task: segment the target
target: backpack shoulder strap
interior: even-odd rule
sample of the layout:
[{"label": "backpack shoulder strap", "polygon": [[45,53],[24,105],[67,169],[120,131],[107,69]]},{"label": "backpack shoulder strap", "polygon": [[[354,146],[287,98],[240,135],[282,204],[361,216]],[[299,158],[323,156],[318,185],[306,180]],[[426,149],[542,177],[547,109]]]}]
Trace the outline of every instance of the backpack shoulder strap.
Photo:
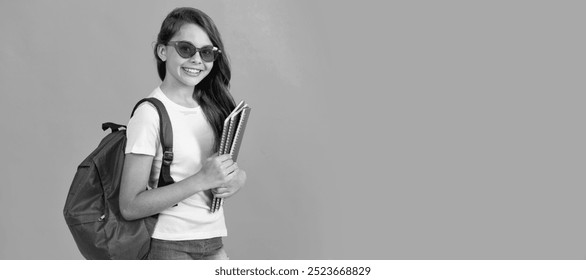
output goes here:
[{"label": "backpack shoulder strap", "polygon": [[170,174],[170,167],[173,160],[173,134],[172,125],[168,114],[163,103],[159,100],[153,97],[145,98],[139,101],[135,106],[132,111],[131,118],[139,105],[145,102],[148,102],[154,105],[158,113],[160,122],[160,139],[162,147],[163,152],[163,156],[160,175],[159,178],[158,187],[162,187],[174,183],[174,181]]}]

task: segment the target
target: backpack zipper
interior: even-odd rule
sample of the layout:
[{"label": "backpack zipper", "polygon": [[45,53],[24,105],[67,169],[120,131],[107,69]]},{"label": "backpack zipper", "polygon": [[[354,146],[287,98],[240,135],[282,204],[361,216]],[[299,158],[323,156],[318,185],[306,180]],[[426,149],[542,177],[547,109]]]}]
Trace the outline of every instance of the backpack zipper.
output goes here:
[{"label": "backpack zipper", "polygon": [[100,222],[104,220],[106,215],[104,214],[97,220]]}]

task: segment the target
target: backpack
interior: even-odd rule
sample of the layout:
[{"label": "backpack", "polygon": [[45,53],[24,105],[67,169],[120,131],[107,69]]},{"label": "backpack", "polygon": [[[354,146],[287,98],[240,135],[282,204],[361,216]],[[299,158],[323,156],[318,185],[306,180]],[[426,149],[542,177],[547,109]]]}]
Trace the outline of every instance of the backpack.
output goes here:
[{"label": "backpack", "polygon": [[[122,217],[119,207],[119,189],[125,156],[126,136],[126,126],[110,123],[103,123],[102,130],[111,129],[111,133],[104,137],[97,148],[84,160],[79,165],[68,193],[63,212],[65,220],[82,255],[87,259],[145,259],[150,249],[150,241],[157,219],[157,215],[131,221],[127,221]],[[173,159],[173,136],[172,127],[166,110],[163,104],[155,98],[146,98],[139,101],[135,106],[130,117],[142,102],[149,102],[154,105],[158,112],[160,123],[160,139],[164,153],[158,187],[165,186],[174,182],[170,175],[170,166]]]}]

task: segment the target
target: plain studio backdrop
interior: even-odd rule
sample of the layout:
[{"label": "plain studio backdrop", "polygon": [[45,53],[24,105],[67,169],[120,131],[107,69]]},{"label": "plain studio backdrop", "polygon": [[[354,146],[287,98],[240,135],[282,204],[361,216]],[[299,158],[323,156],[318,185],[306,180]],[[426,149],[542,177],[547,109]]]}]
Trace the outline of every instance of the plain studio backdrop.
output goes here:
[{"label": "plain studio backdrop", "polygon": [[2,184],[0,191],[0,259],[81,259],[61,212],[77,165],[96,147],[102,137],[101,122],[127,123],[132,106],[159,85],[152,48],[162,20],[175,6],[194,6],[209,14],[220,28],[233,69],[231,92],[237,101],[244,99],[253,107],[238,163],[248,173],[248,184],[225,204],[229,236],[224,240],[231,259],[582,259],[586,258],[584,113],[585,74],[584,4],[572,1],[333,1],[0,1],[0,53]]}]

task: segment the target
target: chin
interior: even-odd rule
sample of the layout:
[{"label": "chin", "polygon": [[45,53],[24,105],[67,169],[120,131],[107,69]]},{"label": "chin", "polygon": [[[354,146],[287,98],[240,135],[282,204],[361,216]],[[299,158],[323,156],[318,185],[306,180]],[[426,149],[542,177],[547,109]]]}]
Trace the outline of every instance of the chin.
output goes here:
[{"label": "chin", "polygon": [[191,81],[183,81],[183,84],[186,86],[190,87],[194,87],[198,85],[199,83],[199,81],[195,82]]},{"label": "chin", "polygon": [[204,76],[196,77],[185,77],[185,76],[181,79],[184,84],[188,86],[195,86],[199,84],[207,75],[202,75]]}]

